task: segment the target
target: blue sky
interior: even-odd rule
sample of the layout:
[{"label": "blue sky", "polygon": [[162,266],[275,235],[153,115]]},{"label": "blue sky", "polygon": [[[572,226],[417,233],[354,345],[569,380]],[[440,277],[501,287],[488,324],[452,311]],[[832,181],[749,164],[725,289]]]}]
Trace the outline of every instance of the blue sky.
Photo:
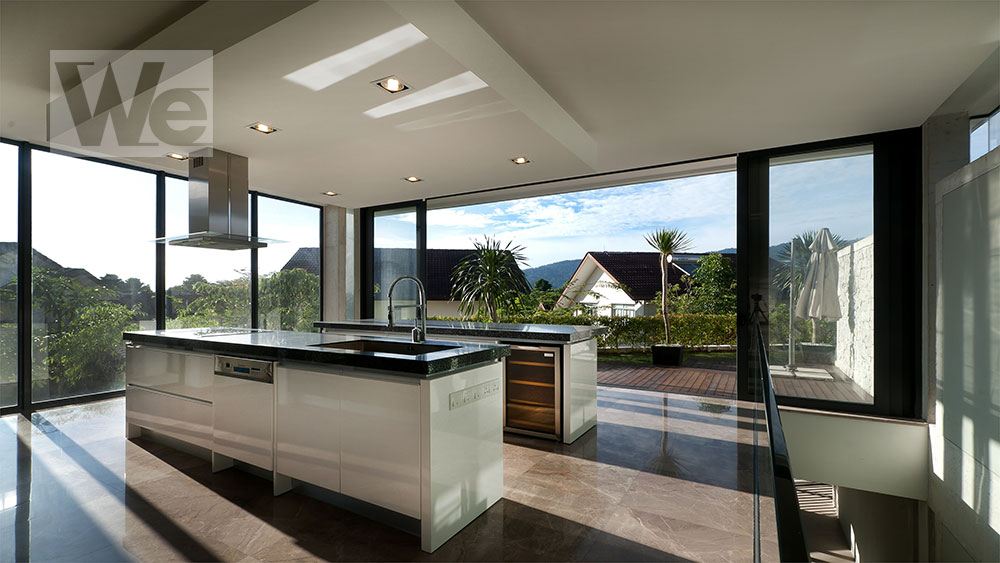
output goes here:
[{"label": "blue sky", "polygon": [[557,261],[580,258],[588,251],[649,250],[642,235],[654,229],[667,226],[680,228],[691,236],[694,251],[715,250],[735,245],[735,173],[725,173],[696,177],[456,208],[428,211],[428,248],[469,248],[474,237],[481,239],[484,233],[525,246],[530,266],[538,266]]},{"label": "blue sky", "polygon": [[[486,234],[524,246],[529,266],[538,266],[562,260],[581,258],[588,251],[648,251],[643,235],[659,227],[680,228],[690,235],[695,253],[736,247],[736,196],[735,173],[725,173],[454,208],[428,211],[428,248],[471,248],[473,239],[481,239]],[[770,245],[779,244],[802,232],[826,227],[847,239],[863,238],[873,233],[872,155],[862,155],[771,166]],[[375,228],[376,245],[387,247],[414,247],[414,213],[379,218]]]}]

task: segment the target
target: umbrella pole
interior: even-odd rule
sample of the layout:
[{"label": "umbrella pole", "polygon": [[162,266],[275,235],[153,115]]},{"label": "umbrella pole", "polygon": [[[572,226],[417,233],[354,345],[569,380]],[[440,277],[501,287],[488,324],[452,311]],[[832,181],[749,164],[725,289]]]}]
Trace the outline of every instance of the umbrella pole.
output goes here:
[{"label": "umbrella pole", "polygon": [[794,300],[795,298],[794,269],[795,259],[794,244],[795,240],[794,236],[790,243],[789,285],[789,324],[788,347],[788,367],[792,369],[795,365],[794,334],[795,306]]}]

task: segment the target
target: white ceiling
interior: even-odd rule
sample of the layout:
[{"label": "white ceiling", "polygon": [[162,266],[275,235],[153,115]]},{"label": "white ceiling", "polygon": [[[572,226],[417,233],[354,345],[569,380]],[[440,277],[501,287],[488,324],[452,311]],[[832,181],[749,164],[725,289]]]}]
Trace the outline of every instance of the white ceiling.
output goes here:
[{"label": "white ceiling", "polygon": [[[920,125],[1000,43],[1000,3],[994,2],[453,2],[130,2],[5,2],[0,7],[0,135],[45,144],[49,49],[214,48],[214,146],[249,157],[252,188],[308,201],[358,207],[729,154],[736,152]],[[430,38],[318,92],[283,78],[287,74],[411,22]],[[363,112],[469,70],[490,86],[375,120]],[[412,88],[392,96],[369,83],[395,73]],[[161,158],[138,161],[153,168],[185,172],[185,165]],[[266,137],[244,127],[260,120],[282,129]],[[523,153],[533,163],[517,167],[508,160]],[[400,179],[411,174],[425,180],[413,185]],[[335,199],[319,195],[328,189],[341,193]]]}]

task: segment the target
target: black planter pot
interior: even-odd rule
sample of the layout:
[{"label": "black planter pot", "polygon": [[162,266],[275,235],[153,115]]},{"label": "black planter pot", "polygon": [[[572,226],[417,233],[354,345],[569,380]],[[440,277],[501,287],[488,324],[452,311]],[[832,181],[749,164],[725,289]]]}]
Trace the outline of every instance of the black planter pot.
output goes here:
[{"label": "black planter pot", "polygon": [[682,362],[684,346],[680,345],[652,345],[652,360],[654,365],[667,366],[680,366]]}]

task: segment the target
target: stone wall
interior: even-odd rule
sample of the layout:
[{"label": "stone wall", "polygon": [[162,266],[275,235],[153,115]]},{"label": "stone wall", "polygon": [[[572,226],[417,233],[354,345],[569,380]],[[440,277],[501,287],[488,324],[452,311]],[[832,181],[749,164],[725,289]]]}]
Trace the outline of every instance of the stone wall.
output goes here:
[{"label": "stone wall", "polygon": [[835,365],[870,395],[874,395],[874,238],[873,234],[842,249],[837,254],[839,271],[838,293],[842,317],[837,323],[836,354]]}]

